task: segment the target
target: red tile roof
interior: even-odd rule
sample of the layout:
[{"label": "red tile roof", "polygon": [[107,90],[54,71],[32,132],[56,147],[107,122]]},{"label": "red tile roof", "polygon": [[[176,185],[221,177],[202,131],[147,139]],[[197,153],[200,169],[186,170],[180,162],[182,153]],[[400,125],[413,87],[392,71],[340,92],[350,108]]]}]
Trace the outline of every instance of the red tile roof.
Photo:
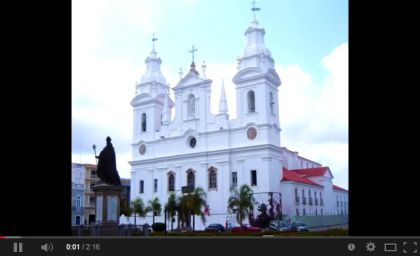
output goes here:
[{"label": "red tile roof", "polygon": [[324,187],[320,185],[298,174],[285,168],[283,168],[283,177],[282,181],[292,181],[300,183],[312,185],[320,187]]},{"label": "red tile roof", "polygon": [[328,167],[319,167],[315,168],[311,168],[301,169],[290,170],[300,175],[306,176],[308,177],[317,176],[321,176],[325,175],[325,174],[328,169]]},{"label": "red tile roof", "polygon": [[347,192],[349,192],[345,189],[340,187],[339,186],[333,185],[333,189],[336,190]]}]

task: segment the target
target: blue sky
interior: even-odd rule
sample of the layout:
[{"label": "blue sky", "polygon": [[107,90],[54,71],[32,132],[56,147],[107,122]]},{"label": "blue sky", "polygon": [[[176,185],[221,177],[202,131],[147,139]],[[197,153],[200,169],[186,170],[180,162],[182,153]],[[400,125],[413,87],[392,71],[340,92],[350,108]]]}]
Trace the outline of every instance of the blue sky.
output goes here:
[{"label": "blue sky", "polygon": [[[196,49],[196,63],[200,65],[204,59],[207,65],[206,75],[213,80],[212,101],[217,102],[221,79],[224,79],[228,98],[234,91],[234,85],[230,82],[236,71],[236,58],[241,55],[245,46],[244,33],[252,19],[251,1],[245,0],[93,0],[87,1],[73,0],[72,8],[72,162],[94,163],[92,144],[97,144],[100,150],[105,144],[105,137],[111,135],[116,149],[118,168],[122,177],[129,177],[130,146],[132,131],[132,109],[129,103],[134,96],[134,83],[139,80],[145,69],[144,61],[151,49],[152,32],[156,33],[157,38],[156,47],[158,54],[162,59],[162,71],[172,88],[179,80],[178,69],[188,70],[192,55],[187,52],[194,43]],[[276,69],[283,81],[279,91],[280,118],[282,146],[297,151],[303,156],[330,166],[337,184],[347,188],[348,174],[348,1],[340,0],[258,0],[255,4],[262,9],[256,15],[258,21],[266,31],[265,42],[276,62]],[[229,104],[231,118],[235,116],[233,99]],[[211,106],[214,111],[218,106]]]},{"label": "blue sky", "polygon": [[[240,36],[245,30],[252,16],[250,1],[242,0],[201,0],[181,1],[168,0],[164,1],[134,1],[140,9],[143,2],[146,9],[156,8],[160,13],[150,19],[157,20],[152,24],[143,25],[141,21],[128,23],[129,18],[124,16],[123,10],[113,10],[114,4],[119,5],[120,1],[105,1],[105,8],[111,9],[104,12],[105,16],[103,41],[97,48],[98,55],[109,56],[123,56],[129,58],[134,62],[142,63],[145,55],[149,52],[150,46],[151,32],[155,32],[158,38],[157,47],[167,66],[187,66],[191,60],[188,50],[194,43],[198,49],[197,58],[212,62],[228,62],[240,55],[242,50],[240,46],[244,44],[244,38]],[[336,0],[307,0],[289,1],[261,0],[256,3],[262,9],[257,14],[257,18],[261,25],[267,29],[266,43],[281,63],[299,63],[302,68],[315,75],[316,82],[325,75],[325,71],[320,64],[319,60],[330,52],[333,47],[348,41],[348,1]],[[142,30],[137,27],[151,25]],[[129,7],[128,3],[119,8]]]}]

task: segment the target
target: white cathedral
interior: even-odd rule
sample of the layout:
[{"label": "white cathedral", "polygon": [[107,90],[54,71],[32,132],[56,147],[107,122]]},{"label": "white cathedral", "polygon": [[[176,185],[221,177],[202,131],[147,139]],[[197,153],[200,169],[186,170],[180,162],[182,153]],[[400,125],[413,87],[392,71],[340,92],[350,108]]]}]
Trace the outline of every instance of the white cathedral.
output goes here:
[{"label": "white cathedral", "polygon": [[[266,203],[275,215],[291,216],[348,215],[348,194],[346,190],[332,184],[333,176],[329,168],[300,156],[295,152],[280,146],[280,130],[278,104],[278,88],[281,84],[280,78],[274,68],[274,60],[264,41],[265,29],[259,26],[255,17],[245,32],[246,45],[243,56],[238,60],[238,70],[233,79],[236,89],[236,119],[229,118],[224,86],[222,84],[217,115],[210,113],[210,100],[212,81],[197,71],[193,60],[189,71],[174,88],[170,88],[160,68],[162,62],[154,47],[145,61],[147,69],[140,82],[136,86],[136,94],[131,103],[133,107],[133,131],[131,171],[131,198],[140,197],[146,203],[157,196],[164,207],[170,193],[181,194],[184,186],[202,187],[207,194],[208,214],[205,225],[200,220],[195,222],[196,229],[203,229],[206,224],[215,223],[231,223],[236,226],[234,217],[228,213],[227,204],[231,187],[247,184],[252,188],[257,204]],[[151,223],[151,217],[137,218],[137,223]],[[163,214],[155,218],[157,222],[164,222]],[[174,91],[174,100],[170,98],[169,90]],[[172,119],[172,109],[176,111]],[[123,216],[120,222],[126,222]],[[131,216],[130,223],[134,222]]]}]

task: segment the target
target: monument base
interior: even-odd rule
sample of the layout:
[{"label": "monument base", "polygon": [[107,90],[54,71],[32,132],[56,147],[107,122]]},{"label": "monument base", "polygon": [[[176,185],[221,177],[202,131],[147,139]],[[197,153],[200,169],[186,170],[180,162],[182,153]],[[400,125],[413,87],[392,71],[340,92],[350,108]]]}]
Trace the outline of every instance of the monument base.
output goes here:
[{"label": "monument base", "polygon": [[121,195],[122,187],[108,184],[106,183],[100,182],[92,186],[92,190],[95,192],[96,198],[96,224],[98,227],[96,235],[101,236],[117,236],[119,232],[118,233],[120,210],[120,199]]}]

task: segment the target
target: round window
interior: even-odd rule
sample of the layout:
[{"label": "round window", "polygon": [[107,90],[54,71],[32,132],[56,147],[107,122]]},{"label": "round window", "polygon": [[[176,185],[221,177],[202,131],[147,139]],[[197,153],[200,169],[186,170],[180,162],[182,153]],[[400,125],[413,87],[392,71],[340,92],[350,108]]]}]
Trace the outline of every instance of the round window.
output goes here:
[{"label": "round window", "polygon": [[195,137],[191,137],[189,141],[189,145],[192,149],[193,148],[196,146],[196,138]]},{"label": "round window", "polygon": [[146,151],[146,146],[143,144],[141,144],[139,148],[139,153],[142,155],[144,155]]},{"label": "round window", "polygon": [[257,132],[255,128],[254,127],[250,127],[247,131],[247,135],[248,139],[252,140],[255,139],[256,135],[257,137]]}]

